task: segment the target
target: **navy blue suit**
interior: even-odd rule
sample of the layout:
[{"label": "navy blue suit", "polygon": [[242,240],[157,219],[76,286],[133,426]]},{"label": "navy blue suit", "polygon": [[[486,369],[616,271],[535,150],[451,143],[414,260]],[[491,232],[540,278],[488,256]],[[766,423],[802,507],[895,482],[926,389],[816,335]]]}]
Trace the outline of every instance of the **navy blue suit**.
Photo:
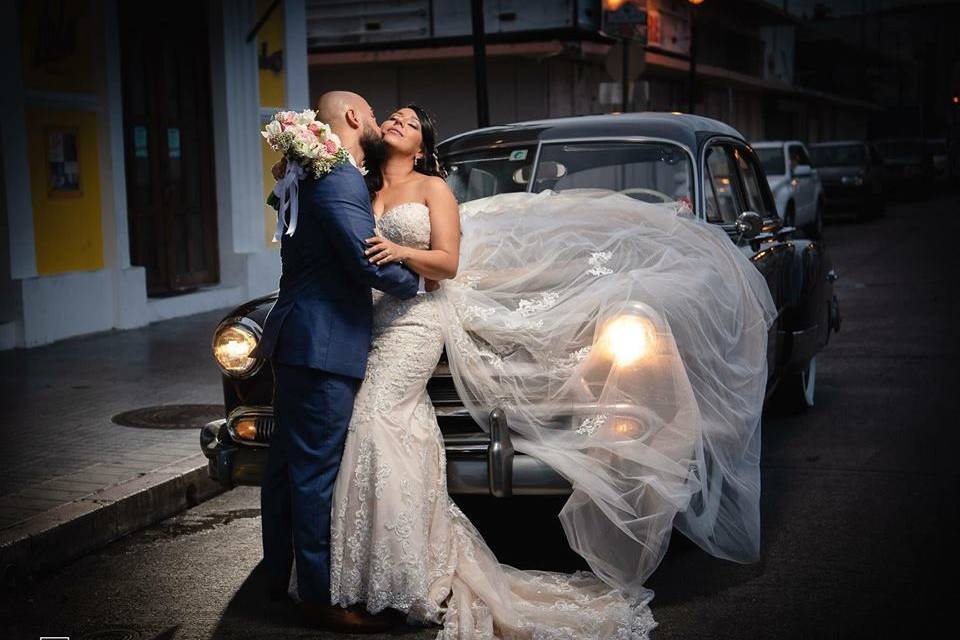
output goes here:
[{"label": "navy blue suit", "polygon": [[304,601],[330,605],[329,529],[332,493],[352,412],[354,397],[364,375],[372,328],[371,286],[402,299],[416,295],[419,279],[412,271],[395,263],[379,267],[371,264],[365,254],[367,238],[374,236],[374,222],[368,192],[359,170],[343,163],[321,179],[305,178],[299,185],[299,221],[294,235],[281,237],[282,273],[277,301],[265,320],[262,337],[252,355],[270,359],[274,374],[274,411],[276,422],[261,491],[263,548],[265,565],[274,580],[287,581],[295,555],[299,595]]}]

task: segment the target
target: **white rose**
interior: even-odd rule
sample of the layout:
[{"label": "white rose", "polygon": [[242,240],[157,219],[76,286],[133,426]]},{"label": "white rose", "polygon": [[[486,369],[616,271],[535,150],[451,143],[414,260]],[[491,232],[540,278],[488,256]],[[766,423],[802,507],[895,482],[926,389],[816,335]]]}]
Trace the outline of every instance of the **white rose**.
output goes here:
[{"label": "white rose", "polygon": [[272,120],[266,125],[265,130],[265,137],[278,135],[282,132],[282,128],[280,123],[276,120]]},{"label": "white rose", "polygon": [[312,110],[306,110],[302,112],[297,114],[294,119],[295,124],[305,126],[313,122],[315,114]]}]

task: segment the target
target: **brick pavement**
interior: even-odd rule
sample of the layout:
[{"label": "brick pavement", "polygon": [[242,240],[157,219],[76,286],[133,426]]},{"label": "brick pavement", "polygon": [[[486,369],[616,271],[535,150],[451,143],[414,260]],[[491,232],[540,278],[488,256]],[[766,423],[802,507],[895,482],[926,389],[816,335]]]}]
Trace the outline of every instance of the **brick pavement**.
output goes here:
[{"label": "brick pavement", "polygon": [[72,339],[42,347],[0,352],[0,396],[3,400],[2,443],[0,450],[0,531],[105,490],[199,454],[198,429],[154,429],[123,427],[111,422],[111,417],[124,411],[148,406],[174,404],[222,404],[219,372],[210,355],[210,334],[224,312],[218,311],[156,323],[145,328]]}]

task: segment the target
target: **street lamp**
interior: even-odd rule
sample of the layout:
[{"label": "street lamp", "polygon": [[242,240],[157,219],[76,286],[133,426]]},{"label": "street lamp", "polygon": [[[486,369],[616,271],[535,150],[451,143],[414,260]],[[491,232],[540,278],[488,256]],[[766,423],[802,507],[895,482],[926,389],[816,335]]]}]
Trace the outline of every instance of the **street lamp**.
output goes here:
[{"label": "street lamp", "polygon": [[487,77],[484,20],[484,11],[483,0],[471,0],[471,10],[473,45],[473,51],[478,127],[483,128],[489,126],[488,78]]},{"label": "street lamp", "polygon": [[[608,55],[608,70],[612,77],[621,76],[621,112],[628,112],[629,106],[631,67],[630,57],[633,50],[632,43],[645,48],[647,20],[646,0],[602,0],[603,17],[602,22],[602,30],[607,36],[619,38],[620,51],[619,74],[614,70],[618,64]],[[644,64],[644,60],[640,58],[634,74],[638,76]],[[615,47],[610,53],[616,53]]]},{"label": "street lamp", "polygon": [[691,6],[690,11],[690,41],[689,46],[690,50],[689,63],[689,67],[688,112],[693,114],[695,106],[696,57],[696,23],[699,5],[705,0],[687,0]]}]

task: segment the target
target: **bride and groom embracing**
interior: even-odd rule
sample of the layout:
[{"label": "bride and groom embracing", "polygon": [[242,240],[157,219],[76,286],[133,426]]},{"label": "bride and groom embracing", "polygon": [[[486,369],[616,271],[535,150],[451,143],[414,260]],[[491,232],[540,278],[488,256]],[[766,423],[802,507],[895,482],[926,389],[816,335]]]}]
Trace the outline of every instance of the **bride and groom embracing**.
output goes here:
[{"label": "bride and groom embracing", "polygon": [[[278,298],[267,318],[255,357],[270,358],[274,374],[275,429],[262,488],[263,559],[276,597],[290,591],[308,618],[329,629],[352,632],[381,630],[401,620],[442,625],[439,638],[641,638],[655,625],[646,604],[584,572],[572,575],[520,570],[499,564],[475,528],[447,495],[443,438],[425,388],[445,345],[440,283],[457,275],[461,235],[457,201],[439,173],[433,121],[415,104],[396,110],[379,126],[367,101],[354,93],[336,91],[320,97],[317,119],[329,125],[351,157],[321,178],[305,177],[300,186],[297,232],[281,236],[282,273]],[[366,165],[373,174],[364,179],[359,167]]]}]

